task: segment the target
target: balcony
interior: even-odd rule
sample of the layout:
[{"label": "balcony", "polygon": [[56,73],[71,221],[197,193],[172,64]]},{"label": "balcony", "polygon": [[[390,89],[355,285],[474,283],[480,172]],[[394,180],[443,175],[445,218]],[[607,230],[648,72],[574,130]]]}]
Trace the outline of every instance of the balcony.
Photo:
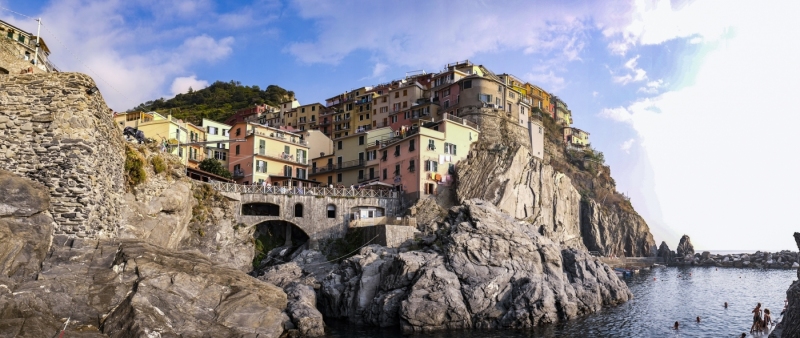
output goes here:
[{"label": "balcony", "polygon": [[362,166],[365,164],[365,160],[357,159],[359,160],[344,161],[346,162],[337,163],[336,168],[337,169],[343,169],[355,167]]},{"label": "balcony", "polygon": [[232,177],[233,179],[237,179],[244,178],[245,176],[245,174],[243,170],[234,170],[232,173]]},{"label": "balcony", "polygon": [[290,135],[288,137],[283,134],[276,133],[271,131],[268,133],[261,132],[252,130],[248,130],[247,136],[255,135],[269,138],[285,142],[299,144],[304,146],[308,146],[307,141],[303,140],[296,136]]},{"label": "balcony", "polygon": [[301,164],[306,165],[308,164],[308,159],[299,157],[295,158],[295,155],[287,154],[283,152],[279,153],[275,152],[273,153],[267,152],[263,149],[259,149],[259,151],[255,154],[257,155],[284,161]]},{"label": "balcony", "polygon": [[314,174],[318,174],[328,172],[335,170],[335,165],[331,164],[329,164],[322,167],[316,167],[312,168],[311,173]]},{"label": "balcony", "polygon": [[327,120],[322,120],[319,124],[320,126],[324,126],[332,124],[331,123],[331,121],[330,121],[326,119]]}]

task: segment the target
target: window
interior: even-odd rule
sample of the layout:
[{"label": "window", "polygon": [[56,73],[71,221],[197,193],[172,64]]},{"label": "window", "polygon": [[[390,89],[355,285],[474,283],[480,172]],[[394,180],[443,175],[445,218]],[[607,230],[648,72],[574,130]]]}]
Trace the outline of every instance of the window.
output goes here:
[{"label": "window", "polygon": [[337,150],[342,150],[343,148],[343,143],[342,141],[338,141],[337,144]]},{"label": "window", "polygon": [[266,173],[267,171],[267,164],[266,162],[261,160],[257,160],[256,163],[256,172],[262,173]]},{"label": "window", "polygon": [[450,105],[450,101],[448,100],[447,100],[445,101],[444,102],[444,106],[445,110],[447,107],[448,109]]},{"label": "window", "polygon": [[503,89],[502,85],[498,85],[498,92],[502,92],[502,87]]},{"label": "window", "polygon": [[259,154],[261,155],[265,155],[266,149],[266,141],[264,140],[259,140]]},{"label": "window", "polygon": [[296,175],[295,177],[299,179],[307,179],[307,173],[305,168],[296,168]]},{"label": "window", "polygon": [[486,103],[491,103],[492,101],[492,96],[488,94],[480,94],[478,95],[479,101]]},{"label": "window", "polygon": [[395,123],[398,122],[398,116],[396,115],[392,115],[390,119],[391,123]]},{"label": "window", "polygon": [[362,164],[363,164],[364,160],[364,154],[363,152],[359,152],[358,157],[359,163]]},{"label": "window", "polygon": [[394,153],[395,157],[399,157],[400,155],[400,145],[398,145],[395,147],[395,151]]},{"label": "window", "polygon": [[305,113],[305,107],[304,107],[302,108],[301,109],[301,113]]},{"label": "window", "polygon": [[332,176],[328,176],[327,179],[328,186],[329,184],[330,186],[333,182],[333,178]]},{"label": "window", "polygon": [[[241,132],[241,128],[237,128],[236,132],[236,136],[240,136]],[[215,133],[213,134],[216,134],[216,130]]]},{"label": "window", "polygon": [[431,139],[430,141],[429,139],[428,150],[434,150],[436,149],[435,145],[435,141]]},{"label": "window", "polygon": [[449,87],[448,89],[442,90],[441,95],[443,97],[449,96],[450,92]]},{"label": "window", "polygon": [[359,136],[358,143],[360,145],[364,145],[365,143],[365,137],[363,136]]},{"label": "window", "polygon": [[340,183],[342,182],[342,173],[337,173],[337,182]]},{"label": "window", "polygon": [[377,157],[377,152],[376,150],[372,150],[367,152],[367,161],[375,160]]},{"label": "window", "polygon": [[214,151],[213,157],[218,160],[222,161],[226,161],[227,159],[227,153],[225,152],[218,151]]},{"label": "window", "polygon": [[425,163],[425,170],[434,172],[438,171],[438,162],[434,160],[426,160]]},{"label": "window", "polygon": [[403,101],[402,106],[403,108],[407,108],[407,103],[408,103],[407,101]]},{"label": "window", "polygon": [[401,106],[401,104],[399,103],[394,103],[393,106],[393,111],[396,112],[400,110]]},{"label": "window", "polygon": [[22,43],[26,42],[25,41],[25,37],[23,35],[19,34],[18,35],[18,41]]},{"label": "window", "polygon": [[384,180],[388,179],[388,170],[384,168],[382,171],[382,175],[383,179]]},{"label": "window", "polygon": [[292,167],[288,165],[285,165],[284,168],[284,176],[289,177],[293,176],[292,175]]},{"label": "window", "polygon": [[400,175],[400,164],[396,164],[395,167],[395,169],[394,174],[396,175]]},{"label": "window", "polygon": [[382,100],[383,103],[387,102],[387,97],[383,97]]},{"label": "window", "polygon": [[413,139],[412,138],[409,142],[409,151],[414,151],[415,149],[415,140]]},{"label": "window", "polygon": [[182,159],[183,155],[183,148],[181,147],[178,148],[178,153],[179,157],[181,157]]},{"label": "window", "polygon": [[358,171],[358,180],[363,180],[364,178],[364,171],[363,169]]},{"label": "window", "polygon": [[303,205],[299,203],[296,203],[294,209],[294,216],[297,217],[303,217]]},{"label": "window", "polygon": [[369,168],[369,179],[374,179],[375,177],[375,168]]},{"label": "window", "polygon": [[413,159],[411,160],[410,160],[408,169],[410,172],[414,172],[415,170],[416,165],[415,164],[415,160]]},{"label": "window", "polygon": [[388,111],[388,107],[381,107],[380,109],[380,113],[387,113]]},{"label": "window", "polygon": [[335,218],[336,216],[336,206],[332,204],[329,204],[327,207],[327,218]]},{"label": "window", "polygon": [[395,98],[399,98],[399,92],[395,92]]},{"label": "window", "polygon": [[407,96],[407,89],[404,89],[403,92],[403,96]]},{"label": "window", "polygon": [[515,98],[515,95],[513,91],[509,91],[508,94],[509,92],[509,97],[511,98]]},{"label": "window", "polygon": [[445,143],[444,148],[444,153],[447,154],[456,155],[456,145],[454,144],[449,143]]},{"label": "window", "polygon": [[384,161],[386,161],[388,156],[388,150],[383,150],[382,156],[381,160]]},{"label": "window", "polygon": [[472,84],[471,80],[467,80],[462,82],[462,89],[467,89],[472,88]]}]

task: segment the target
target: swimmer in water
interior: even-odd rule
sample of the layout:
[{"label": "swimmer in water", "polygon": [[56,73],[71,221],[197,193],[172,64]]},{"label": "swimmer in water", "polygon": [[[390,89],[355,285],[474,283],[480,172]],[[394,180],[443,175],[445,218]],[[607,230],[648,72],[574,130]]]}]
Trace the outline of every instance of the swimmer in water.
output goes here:
[{"label": "swimmer in water", "polygon": [[674,324],[673,328],[676,330],[680,329],[679,328],[679,323],[677,320]]},{"label": "swimmer in water", "polygon": [[724,308],[727,309],[728,308],[728,304],[726,301],[724,304]]},{"label": "swimmer in water", "polygon": [[696,317],[696,322],[699,323],[701,322],[701,320],[699,316]]}]

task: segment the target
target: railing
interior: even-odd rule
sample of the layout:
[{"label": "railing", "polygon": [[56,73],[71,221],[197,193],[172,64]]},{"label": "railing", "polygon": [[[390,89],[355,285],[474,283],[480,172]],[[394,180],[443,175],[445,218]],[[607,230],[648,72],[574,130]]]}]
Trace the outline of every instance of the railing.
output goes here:
[{"label": "railing", "polygon": [[303,158],[299,157],[295,158],[295,155],[289,154],[282,152],[280,154],[276,153],[270,153],[260,148],[256,155],[262,156],[288,161],[294,162],[302,164],[308,164],[307,158]]},{"label": "railing", "polygon": [[234,179],[241,178],[245,177],[245,175],[244,171],[240,171],[234,170],[232,174],[232,176]]},{"label": "railing", "polygon": [[307,141],[303,140],[298,137],[292,136],[288,138],[284,136],[278,136],[281,135],[271,132],[269,134],[252,130],[248,130],[247,137],[254,134],[260,136],[274,139],[279,140],[285,142],[289,142],[307,146],[308,145]]},{"label": "railing", "polygon": [[336,168],[338,169],[351,168],[349,167],[363,166],[365,162],[364,160],[355,160],[347,161],[340,163],[336,164]]},{"label": "railing", "polygon": [[251,185],[243,185],[218,181],[211,181],[210,183],[214,189],[223,192],[246,194],[261,194],[284,195],[298,195],[321,196],[344,197],[361,197],[384,198],[397,198],[397,192],[387,189],[376,190],[370,189],[339,188],[317,187],[297,187],[275,186]]}]

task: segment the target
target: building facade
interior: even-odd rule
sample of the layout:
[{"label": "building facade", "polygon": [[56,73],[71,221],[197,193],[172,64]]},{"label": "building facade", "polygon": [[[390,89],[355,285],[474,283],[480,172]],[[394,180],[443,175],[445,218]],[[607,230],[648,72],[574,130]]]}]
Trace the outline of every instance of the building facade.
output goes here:
[{"label": "building facade", "polygon": [[285,130],[248,122],[236,123],[231,127],[230,138],[245,140],[231,145],[229,160],[229,168],[236,182],[242,184],[263,184],[289,186],[308,186],[316,184],[308,179],[309,157],[309,147],[307,142],[302,139],[302,135],[289,132]]}]

